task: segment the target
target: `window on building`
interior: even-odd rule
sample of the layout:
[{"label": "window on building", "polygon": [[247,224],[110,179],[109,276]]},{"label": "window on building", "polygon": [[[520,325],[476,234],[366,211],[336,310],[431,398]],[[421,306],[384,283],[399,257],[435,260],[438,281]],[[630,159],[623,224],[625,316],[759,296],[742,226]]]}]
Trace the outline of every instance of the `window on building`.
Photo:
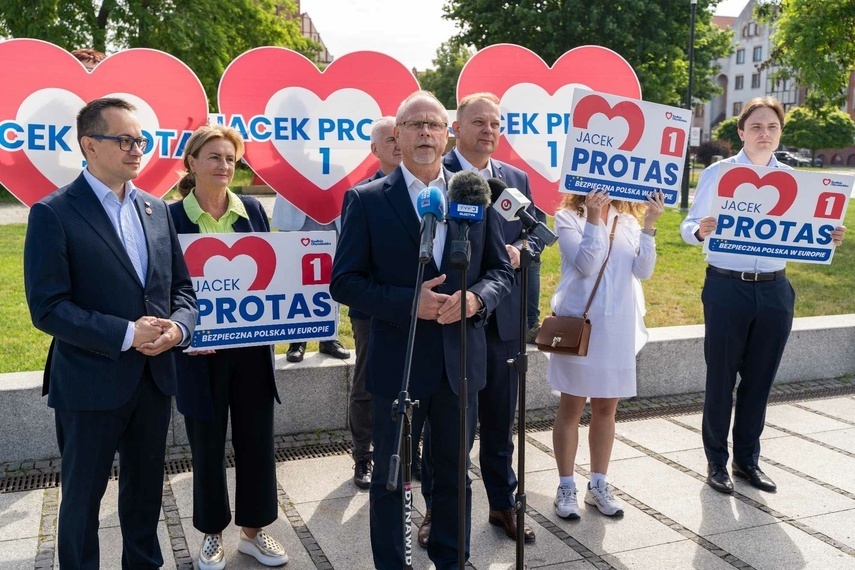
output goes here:
[{"label": "window on building", "polygon": [[756,46],[753,50],[753,60],[754,62],[758,62],[762,60],[762,46]]},{"label": "window on building", "polygon": [[745,49],[738,49],[736,53],[736,62],[737,64],[741,64],[745,62]]},{"label": "window on building", "polygon": [[742,90],[744,87],[744,76],[738,74],[735,78],[734,86],[734,90]]},{"label": "window on building", "polygon": [[755,73],[757,74],[752,74],[751,81],[751,87],[755,89],[760,87],[761,85],[761,78],[759,73]]},{"label": "window on building", "polygon": [[694,109],[694,116],[697,117],[703,117],[704,115],[704,105],[696,105]]},{"label": "window on building", "polygon": [[741,111],[742,107],[742,102],[734,102],[732,108],[732,116],[738,116]]}]

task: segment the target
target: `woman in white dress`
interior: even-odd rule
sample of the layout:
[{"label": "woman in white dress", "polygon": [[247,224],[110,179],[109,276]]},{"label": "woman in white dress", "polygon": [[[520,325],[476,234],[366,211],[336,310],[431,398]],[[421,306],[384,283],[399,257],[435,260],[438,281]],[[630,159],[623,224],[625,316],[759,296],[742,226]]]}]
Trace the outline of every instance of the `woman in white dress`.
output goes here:
[{"label": "woman in white dress", "polygon": [[656,262],[655,223],[664,210],[664,196],[659,192],[648,198],[648,205],[614,200],[603,190],[584,195],[567,195],[555,217],[561,256],[561,279],[550,305],[554,314],[560,316],[582,316],[609,249],[609,235],[616,217],[617,221],[611,253],[589,312],[592,329],[587,357],[550,354],[547,380],[554,391],[560,392],[560,403],[553,430],[553,443],[560,480],[555,502],[556,513],[563,518],[574,519],[580,516],[574,479],[574,466],[578,441],[579,422],[587,399],[592,403],[589,439],[591,462],[591,480],[587,487],[585,502],[596,507],[604,514],[610,516],[623,515],[622,505],[613,496],[605,480],[614,439],[616,410],[619,399],[636,395],[635,356],[648,338],[643,322],[644,302],[640,280],[651,277]]}]

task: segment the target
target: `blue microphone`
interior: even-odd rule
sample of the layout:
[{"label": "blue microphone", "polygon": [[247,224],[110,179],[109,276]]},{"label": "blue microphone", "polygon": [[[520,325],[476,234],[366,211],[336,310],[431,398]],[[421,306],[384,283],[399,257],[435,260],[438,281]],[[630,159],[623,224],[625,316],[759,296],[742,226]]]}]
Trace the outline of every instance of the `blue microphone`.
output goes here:
[{"label": "blue microphone", "polygon": [[435,237],[437,222],[443,220],[445,213],[445,201],[442,192],[436,187],[431,186],[426,188],[419,193],[416,200],[418,214],[421,220],[420,237],[419,262],[423,264],[427,263],[432,259],[433,253],[433,241]]}]

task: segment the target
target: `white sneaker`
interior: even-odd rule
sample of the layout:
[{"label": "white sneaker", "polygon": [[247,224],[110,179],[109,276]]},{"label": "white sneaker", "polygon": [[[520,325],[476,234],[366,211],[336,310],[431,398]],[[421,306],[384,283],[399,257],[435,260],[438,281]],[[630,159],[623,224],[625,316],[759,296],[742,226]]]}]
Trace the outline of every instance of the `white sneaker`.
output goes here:
[{"label": "white sneaker", "polygon": [[577,489],[574,487],[563,486],[559,485],[556,496],[554,501],[555,511],[558,516],[565,519],[579,519],[580,515],[577,497]]},{"label": "white sneaker", "polygon": [[260,530],[254,539],[249,538],[241,528],[238,550],[242,553],[250,555],[254,557],[262,564],[268,566],[280,566],[286,564],[289,560],[284,548],[279,542],[267,534],[265,530]]},{"label": "white sneaker", "polygon": [[222,542],[221,534],[206,534],[201,545],[198,563],[199,570],[223,570],[226,564]]},{"label": "white sneaker", "polygon": [[589,482],[585,498],[585,503],[597,507],[602,514],[609,516],[614,516],[623,515],[623,511],[621,503],[613,496],[611,490],[604,480],[600,480],[597,486],[592,488]]}]

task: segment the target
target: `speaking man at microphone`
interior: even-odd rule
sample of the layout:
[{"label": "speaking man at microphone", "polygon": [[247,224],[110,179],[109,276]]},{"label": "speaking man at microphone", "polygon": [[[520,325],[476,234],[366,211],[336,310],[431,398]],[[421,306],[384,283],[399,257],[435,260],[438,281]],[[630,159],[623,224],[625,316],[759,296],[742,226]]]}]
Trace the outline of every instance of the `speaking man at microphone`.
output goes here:
[{"label": "speaking man at microphone", "polygon": [[[521,285],[517,271],[510,294],[501,300],[486,325],[487,353],[487,369],[486,386],[479,394],[478,410],[480,426],[480,467],[490,506],[489,523],[502,527],[508,537],[516,540],[516,518],[514,510],[517,481],[512,464],[514,447],[513,430],[518,390],[518,374],[507,362],[518,354],[520,343],[520,319]],[[486,179],[497,179],[516,189],[531,202],[531,195],[527,174],[509,164],[490,158],[498,145],[500,133],[499,99],[493,93],[476,93],[463,98],[459,103],[453,128],[456,138],[456,148],[443,157],[443,166],[451,172],[474,171]],[[520,262],[522,222],[502,220],[503,240],[513,268],[518,269]],[[544,243],[537,236],[528,239],[528,246],[535,252],[541,252]],[[526,542],[535,541],[534,532],[526,526],[524,533]],[[527,210],[531,216],[535,217],[535,208],[532,202]]]},{"label": "speaking man at microphone", "polygon": [[[404,564],[401,491],[386,490],[390,456],[394,454],[395,424],[390,414],[402,384],[408,331],[411,318],[418,318],[410,379],[410,398],[421,402],[413,413],[427,416],[432,428],[433,456],[435,464],[433,526],[427,554],[438,569],[458,568],[457,478],[458,464],[458,398],[460,350],[460,303],[465,303],[467,319],[466,340],[469,354],[467,371],[470,405],[469,449],[474,439],[475,395],[485,384],[486,341],[483,326],[485,317],[510,290],[512,275],[509,258],[503,244],[499,218],[494,211],[487,211],[484,221],[470,227],[471,261],[467,274],[468,292],[461,300],[461,275],[449,265],[449,249],[459,230],[455,222],[437,223],[432,259],[426,263],[423,284],[414,283],[419,263],[420,229],[416,199],[421,190],[433,186],[444,192],[452,175],[441,167],[441,154],[448,140],[447,115],[442,104],[428,91],[417,91],[402,102],[396,115],[395,133],[402,155],[402,164],[386,177],[349,190],[338,251],[333,266],[331,293],[334,299],[371,316],[366,385],[373,396],[374,467],[370,489],[370,521],[372,550],[376,569],[401,569]],[[466,555],[468,559],[471,493],[467,488]],[[418,315],[410,314],[416,290],[420,296]]]}]

